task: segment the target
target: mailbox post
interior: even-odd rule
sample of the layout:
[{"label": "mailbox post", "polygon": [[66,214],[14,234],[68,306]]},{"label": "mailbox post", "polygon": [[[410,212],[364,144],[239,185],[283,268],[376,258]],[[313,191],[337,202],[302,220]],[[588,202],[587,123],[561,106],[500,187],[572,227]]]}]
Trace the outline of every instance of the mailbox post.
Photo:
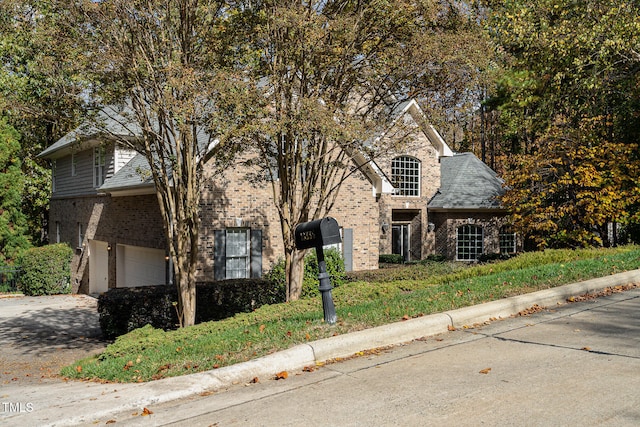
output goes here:
[{"label": "mailbox post", "polygon": [[337,222],[334,218],[328,217],[327,218],[299,224],[295,229],[295,236],[296,246],[298,250],[315,248],[318,261],[319,275],[318,273],[319,284],[319,288],[322,297],[324,317],[325,322],[329,324],[336,324],[337,318],[331,292],[332,288],[329,274],[327,273],[324,255],[323,246],[342,242],[339,226]]}]

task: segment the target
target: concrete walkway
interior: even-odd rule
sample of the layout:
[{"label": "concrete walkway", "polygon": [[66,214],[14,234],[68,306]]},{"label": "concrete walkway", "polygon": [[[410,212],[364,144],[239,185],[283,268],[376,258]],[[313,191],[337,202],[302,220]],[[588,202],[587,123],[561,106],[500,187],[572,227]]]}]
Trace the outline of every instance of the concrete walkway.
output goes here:
[{"label": "concrete walkway", "polygon": [[420,338],[446,332],[452,328],[461,328],[493,319],[504,318],[534,306],[550,307],[565,303],[568,298],[597,292],[608,287],[640,282],[640,269],[601,278],[433,315],[303,344],[275,354],[248,362],[207,372],[139,384],[99,384],[87,382],[49,382],[27,387],[16,384],[3,384],[0,393],[0,424],[20,426],[67,425],[89,425],[98,419],[103,425],[110,415],[127,411],[141,411],[146,407],[224,389],[232,385],[249,383],[253,378],[271,378],[279,371],[295,372],[321,361],[350,356],[363,350],[404,343]]}]

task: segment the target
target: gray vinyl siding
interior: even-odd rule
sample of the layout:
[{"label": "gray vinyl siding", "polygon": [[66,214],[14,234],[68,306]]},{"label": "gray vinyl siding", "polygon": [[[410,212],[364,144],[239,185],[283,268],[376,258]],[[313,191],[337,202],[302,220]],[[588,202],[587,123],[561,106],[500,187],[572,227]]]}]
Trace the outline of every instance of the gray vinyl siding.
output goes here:
[{"label": "gray vinyl siding", "polygon": [[[93,184],[94,182],[93,158],[94,148],[82,151],[76,153],[76,175],[72,177],[72,156],[70,155],[60,158],[56,160],[56,190],[52,196],[55,197],[70,197],[88,195],[95,195],[97,191]],[[111,177],[114,173],[114,156],[113,145],[106,146],[105,167],[105,178]]]}]

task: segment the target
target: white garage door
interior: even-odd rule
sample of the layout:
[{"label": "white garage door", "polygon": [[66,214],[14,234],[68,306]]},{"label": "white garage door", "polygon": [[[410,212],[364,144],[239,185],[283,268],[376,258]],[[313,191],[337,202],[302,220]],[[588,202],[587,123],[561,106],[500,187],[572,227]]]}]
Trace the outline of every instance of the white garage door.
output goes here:
[{"label": "white garage door", "polygon": [[164,250],[125,245],[118,245],[117,250],[117,287],[130,287],[154,285],[166,284],[166,263]]},{"label": "white garage door", "polygon": [[108,258],[109,254],[108,249],[108,243],[94,240],[90,240],[89,245],[89,293],[93,295],[99,294],[108,290]]}]

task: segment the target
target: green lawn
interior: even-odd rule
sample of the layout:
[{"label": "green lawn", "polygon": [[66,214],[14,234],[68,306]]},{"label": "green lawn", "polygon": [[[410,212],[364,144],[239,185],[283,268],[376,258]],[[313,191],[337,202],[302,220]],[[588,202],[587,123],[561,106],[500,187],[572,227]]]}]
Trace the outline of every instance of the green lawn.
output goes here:
[{"label": "green lawn", "polygon": [[627,246],[613,249],[557,250],[523,254],[510,260],[477,266],[468,266],[458,263],[426,263],[355,274],[353,281],[334,289],[333,293],[338,319],[336,326],[324,324],[321,298],[316,298],[262,307],[251,313],[239,314],[232,318],[167,332],[146,326],[120,337],[99,356],[81,360],[63,369],[61,374],[67,377],[124,382],[139,382],[209,370],[249,360],[306,342],[399,321],[403,318],[421,316],[616,273],[640,268],[640,246]]}]

